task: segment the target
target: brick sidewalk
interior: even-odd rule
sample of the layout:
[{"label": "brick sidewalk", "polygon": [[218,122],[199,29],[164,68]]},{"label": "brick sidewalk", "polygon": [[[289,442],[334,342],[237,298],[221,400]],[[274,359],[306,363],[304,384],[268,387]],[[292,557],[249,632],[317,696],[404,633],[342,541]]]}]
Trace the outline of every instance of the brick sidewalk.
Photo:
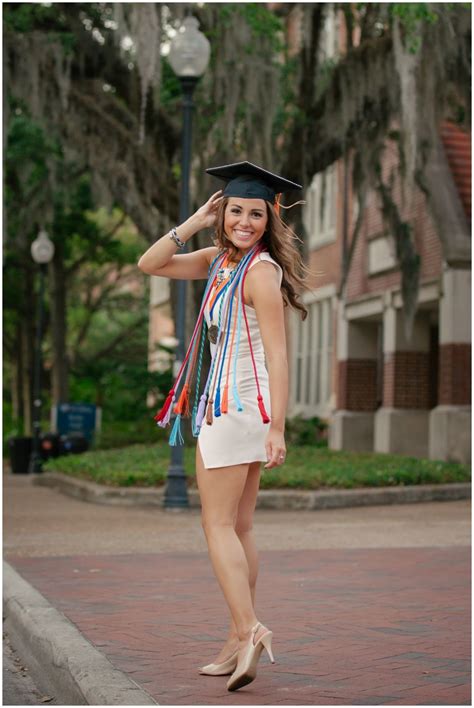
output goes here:
[{"label": "brick sidewalk", "polygon": [[469,547],[430,548],[262,551],[256,615],[274,631],[275,666],[271,666],[265,653],[260,661],[257,681],[235,693],[226,692],[226,677],[202,677],[196,668],[214,659],[226,631],[226,609],[206,553],[175,553],[27,558],[11,557],[7,560],[116,665],[164,705],[378,705],[470,705],[470,551]]}]

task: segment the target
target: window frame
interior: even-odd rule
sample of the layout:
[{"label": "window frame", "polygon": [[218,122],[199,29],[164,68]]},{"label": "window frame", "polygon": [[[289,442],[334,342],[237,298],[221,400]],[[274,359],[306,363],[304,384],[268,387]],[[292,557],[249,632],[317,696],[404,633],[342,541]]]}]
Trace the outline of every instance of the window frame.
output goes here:
[{"label": "window frame", "polygon": [[337,301],[335,284],[319,288],[318,293],[313,293],[303,299],[309,311],[307,319],[303,322],[298,314],[293,313],[293,338],[294,346],[292,359],[291,384],[291,415],[301,415],[305,417],[319,416],[326,419],[331,415],[333,400],[334,330]]},{"label": "window frame", "polygon": [[[306,204],[303,211],[303,218],[308,237],[308,245],[310,250],[315,250],[320,247],[336,241],[337,235],[337,204],[338,182],[338,162],[336,161],[322,171],[315,174],[306,193]],[[321,203],[325,206],[321,214]]]}]

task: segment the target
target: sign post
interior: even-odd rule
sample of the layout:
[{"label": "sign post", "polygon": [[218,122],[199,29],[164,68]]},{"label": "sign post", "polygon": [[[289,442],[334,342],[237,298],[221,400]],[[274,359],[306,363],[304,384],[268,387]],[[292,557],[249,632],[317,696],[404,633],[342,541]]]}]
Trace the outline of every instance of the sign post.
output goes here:
[{"label": "sign post", "polygon": [[93,442],[95,434],[101,431],[101,415],[102,409],[93,404],[73,403],[60,403],[52,407],[51,414],[51,424],[52,430],[60,435],[67,435],[71,433],[81,433],[87,440],[90,445]]}]

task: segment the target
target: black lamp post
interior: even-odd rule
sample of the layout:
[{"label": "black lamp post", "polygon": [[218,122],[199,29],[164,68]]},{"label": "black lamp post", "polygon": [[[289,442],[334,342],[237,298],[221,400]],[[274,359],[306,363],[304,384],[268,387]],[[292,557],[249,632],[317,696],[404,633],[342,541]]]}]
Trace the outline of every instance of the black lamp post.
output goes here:
[{"label": "black lamp post", "polygon": [[[194,90],[209,61],[210,45],[207,39],[198,29],[199,23],[195,17],[187,16],[178,32],[171,42],[168,59],[173,70],[180,80],[183,93],[183,116],[181,184],[179,218],[181,224],[189,217],[189,180],[191,156],[192,116]],[[171,457],[164,499],[164,508],[189,508],[189,503],[183,461],[183,446],[178,445],[171,448]],[[185,355],[186,281],[180,280],[177,284],[176,335],[178,342],[176,353],[175,371],[180,367]]]},{"label": "black lamp post", "polygon": [[40,230],[39,234],[31,246],[31,254],[34,261],[39,265],[40,277],[40,283],[37,310],[37,322],[34,359],[33,396],[33,443],[29,466],[29,473],[42,473],[42,461],[40,453],[41,411],[41,349],[43,321],[45,277],[48,263],[52,260],[54,253],[54,245],[45,230]]}]

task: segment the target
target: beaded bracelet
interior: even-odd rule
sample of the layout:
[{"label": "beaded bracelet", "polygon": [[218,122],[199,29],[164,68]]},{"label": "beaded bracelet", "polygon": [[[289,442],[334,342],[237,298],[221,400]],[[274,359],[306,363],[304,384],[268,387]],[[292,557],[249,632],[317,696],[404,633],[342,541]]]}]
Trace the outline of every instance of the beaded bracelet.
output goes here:
[{"label": "beaded bracelet", "polygon": [[169,235],[170,239],[174,241],[177,246],[182,250],[185,246],[185,242],[184,242],[179,238],[177,233],[176,228],[172,228]]}]

